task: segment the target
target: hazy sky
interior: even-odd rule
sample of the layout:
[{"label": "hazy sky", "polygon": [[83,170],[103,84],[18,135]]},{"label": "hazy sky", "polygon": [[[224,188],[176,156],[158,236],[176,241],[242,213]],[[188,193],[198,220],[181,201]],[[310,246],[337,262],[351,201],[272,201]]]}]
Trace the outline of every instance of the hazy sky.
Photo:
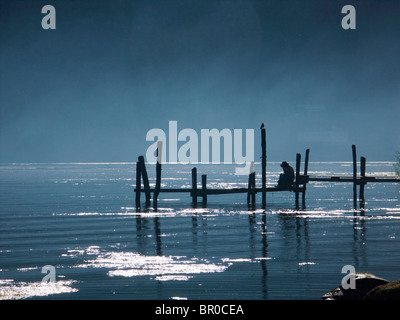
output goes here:
[{"label": "hazy sky", "polygon": [[[200,133],[200,129],[255,129],[255,160],[260,156],[259,126],[264,121],[267,131],[269,160],[279,161],[283,160],[294,161],[296,153],[311,148],[311,161],[351,160],[351,145],[356,143],[359,155],[367,156],[367,160],[393,160],[400,144],[400,1],[258,0],[142,0],[138,1],[62,0],[31,1],[13,0],[0,0],[0,162],[83,162],[134,161],[152,144],[146,140],[146,133],[153,128],[160,128],[168,132],[168,120],[178,120],[178,130],[191,127]],[[356,10],[356,30],[344,30],[341,25],[343,5],[352,4]],[[56,30],[42,29],[42,7],[49,4],[56,8]]]}]

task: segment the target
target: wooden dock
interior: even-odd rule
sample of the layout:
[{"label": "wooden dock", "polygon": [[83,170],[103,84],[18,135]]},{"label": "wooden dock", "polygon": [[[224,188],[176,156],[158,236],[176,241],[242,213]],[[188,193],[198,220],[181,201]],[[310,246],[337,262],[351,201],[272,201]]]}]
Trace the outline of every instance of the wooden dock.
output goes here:
[{"label": "wooden dock", "polygon": [[[249,173],[248,180],[248,187],[219,189],[207,187],[207,175],[201,174],[201,186],[198,186],[197,173],[197,168],[192,168],[192,188],[161,188],[161,174],[162,172],[161,159],[162,142],[158,142],[157,149],[156,178],[155,188],[150,188],[147,171],[143,156],[139,156],[136,166],[136,187],[134,190],[136,194],[136,210],[138,213],[141,209],[141,193],[145,193],[145,207],[149,208],[153,199],[153,209],[157,211],[159,193],[189,193],[192,200],[192,207],[197,209],[199,196],[201,199],[202,208],[207,208],[207,203],[208,195],[236,194],[243,193],[247,194],[247,202],[249,210],[255,210],[256,206],[256,194],[261,192],[262,196],[261,208],[266,210],[266,194],[269,192],[294,192],[295,196],[295,204],[296,210],[300,210],[300,193],[301,195],[302,209],[305,209],[307,184],[311,182],[334,182],[353,183],[353,205],[356,210],[358,201],[362,210],[365,205],[365,194],[364,190],[367,183],[400,183],[400,178],[392,177],[375,177],[366,175],[366,161],[365,157],[360,157],[360,174],[357,173],[357,163],[356,146],[352,144],[353,172],[352,176],[309,176],[308,171],[310,150],[306,149],[303,174],[301,171],[301,154],[297,152],[296,157],[295,178],[293,183],[289,188],[267,187],[267,179],[266,168],[267,164],[266,143],[266,130],[262,126],[261,131],[262,162],[261,163],[261,187],[256,187],[256,174],[253,170]],[[357,187],[359,186],[359,197]]]}]

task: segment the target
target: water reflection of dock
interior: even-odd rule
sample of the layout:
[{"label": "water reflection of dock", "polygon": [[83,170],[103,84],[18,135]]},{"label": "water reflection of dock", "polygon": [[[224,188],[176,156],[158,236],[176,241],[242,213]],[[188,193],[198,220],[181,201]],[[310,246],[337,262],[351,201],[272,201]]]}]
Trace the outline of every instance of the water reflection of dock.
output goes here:
[{"label": "water reflection of dock", "polygon": [[358,216],[355,210],[353,221],[353,248],[352,246],[354,261],[354,266],[357,270],[361,267],[367,267],[368,265],[366,249],[366,245],[367,239],[366,234],[367,230],[366,225],[366,221],[364,218],[365,214],[364,210],[361,210]]},{"label": "water reflection of dock", "polygon": [[[225,225],[223,217],[217,217],[210,211],[195,211],[180,218],[179,224],[171,230],[170,217],[138,215],[135,217],[136,225],[136,240],[139,253],[144,255],[170,257],[171,252],[178,256],[173,259],[181,260],[183,263],[201,261],[213,264],[224,265],[228,268],[224,272],[228,278],[219,278],[216,274],[216,281],[232,281],[239,289],[241,281],[247,281],[251,275],[254,288],[259,288],[254,292],[265,300],[280,294],[276,279],[288,277],[289,281],[297,281],[297,285],[304,281],[304,284],[314,282],[314,275],[320,276],[318,270],[326,268],[321,262],[320,257],[315,255],[315,246],[319,246],[321,231],[318,227],[319,220],[314,220],[305,212],[301,216],[292,211],[278,213],[269,228],[267,222],[267,212],[249,212],[238,220],[232,219],[233,224]],[[343,246],[343,254],[352,260],[346,260],[357,269],[361,270],[368,267],[367,250],[367,225],[368,220],[364,218],[362,211],[355,211],[353,218],[347,216],[348,226],[345,239],[338,240],[350,244]],[[186,272],[179,275],[189,280],[193,277],[202,284],[205,278],[199,278],[198,272],[192,275],[189,267]],[[231,238],[238,229],[242,230],[240,240],[237,244],[242,249],[236,250]],[[169,286],[160,281],[157,286],[161,298],[164,294],[161,290],[168,290]],[[311,290],[319,284],[314,283],[311,287],[306,286],[307,290]],[[227,227],[228,233],[218,234]],[[190,283],[182,287],[190,287],[194,284]],[[271,247],[270,236],[274,239]],[[333,269],[336,261],[331,261]],[[249,273],[239,273],[246,269]],[[295,271],[285,275],[288,270]],[[239,265],[250,263],[245,267]],[[209,288],[214,288],[210,282]]]},{"label": "water reflection of dock", "polygon": [[[267,265],[268,261],[267,252],[268,245],[267,240],[267,220],[265,212],[258,216],[253,212],[248,214],[249,246],[248,255],[240,258],[239,261],[245,261],[259,264],[261,269],[260,277],[261,294],[264,300],[268,298],[268,289],[267,280],[268,270]],[[156,254],[158,256],[165,256],[164,248],[171,248],[171,243],[166,241],[167,237],[163,241],[164,235],[162,231],[163,216],[149,217],[138,215],[135,217],[136,229],[136,241],[139,254],[148,255]],[[209,229],[213,227],[208,224],[208,212],[193,212],[191,216],[191,226],[187,225],[188,229],[182,230],[182,233],[191,233],[192,238],[191,245],[186,243],[186,250],[189,250],[190,254],[186,254],[189,259],[195,259],[203,260],[203,257],[208,257],[214,246],[209,239]],[[226,258],[228,265],[238,259],[235,257],[225,256],[225,258],[219,258],[221,264]],[[163,290],[162,280],[158,285],[159,290]],[[190,279],[190,269],[188,269],[188,275]],[[256,220],[261,216],[261,221]],[[177,243],[172,244],[177,246]]]}]

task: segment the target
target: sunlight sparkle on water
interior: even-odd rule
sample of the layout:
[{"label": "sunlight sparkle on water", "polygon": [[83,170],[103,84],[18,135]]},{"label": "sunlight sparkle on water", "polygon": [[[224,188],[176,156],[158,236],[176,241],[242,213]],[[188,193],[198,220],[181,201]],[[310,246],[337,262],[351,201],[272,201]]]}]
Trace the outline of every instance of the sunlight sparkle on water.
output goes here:
[{"label": "sunlight sparkle on water", "polygon": [[223,263],[215,264],[203,259],[199,260],[196,258],[189,259],[181,256],[147,256],[132,252],[112,252],[108,251],[102,252],[96,251],[97,248],[90,247],[86,250],[80,251],[70,249],[69,254],[94,254],[97,256],[93,259],[88,259],[85,263],[74,266],[77,268],[105,268],[110,269],[107,274],[111,277],[118,276],[126,277],[145,276],[156,276],[155,280],[167,281],[170,280],[187,280],[191,278],[193,274],[223,272],[231,265],[229,263],[221,264]]},{"label": "sunlight sparkle on water", "polygon": [[60,280],[53,283],[34,282],[30,283],[26,282],[16,282],[11,279],[6,279],[4,280],[0,280],[0,300],[5,300],[24,299],[36,296],[47,296],[56,294],[77,292],[79,290],[70,286],[77,281],[71,280]]}]

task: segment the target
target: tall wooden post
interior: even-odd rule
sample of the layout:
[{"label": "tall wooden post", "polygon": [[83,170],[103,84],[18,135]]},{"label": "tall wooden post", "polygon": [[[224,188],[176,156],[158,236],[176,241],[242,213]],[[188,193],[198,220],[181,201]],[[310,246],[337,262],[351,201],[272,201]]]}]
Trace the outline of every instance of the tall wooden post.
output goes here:
[{"label": "tall wooden post", "polygon": [[353,201],[354,209],[357,209],[357,163],[356,146],[354,145],[352,145],[353,166]]},{"label": "tall wooden post", "polygon": [[205,208],[207,207],[207,194],[206,187],[207,181],[207,177],[206,175],[202,175],[202,207]]},{"label": "tall wooden post", "polygon": [[299,210],[299,192],[300,174],[301,155],[302,154],[298,153],[296,155],[296,163],[295,182],[295,202],[296,210]]},{"label": "tall wooden post", "polygon": [[162,141],[158,141],[157,144],[157,154],[156,173],[156,182],[153,200],[153,206],[154,210],[158,210],[157,209],[158,203],[157,205],[158,200],[158,196],[160,191],[161,185],[161,172],[162,152]]},{"label": "tall wooden post", "polygon": [[[359,197],[360,203],[360,208],[364,208],[365,204],[365,197],[364,192],[365,186],[365,182],[363,179],[360,183],[360,193]],[[362,179],[365,178],[366,172],[366,159],[365,157],[361,157],[360,166],[360,175]]]},{"label": "tall wooden post", "polygon": [[151,197],[150,188],[147,171],[146,168],[143,156],[139,156],[138,159],[139,164],[140,166],[141,174],[143,178],[143,183],[146,200],[146,205],[144,206],[149,207],[150,205]]},{"label": "tall wooden post", "polygon": [[256,194],[255,190],[256,186],[256,179],[255,172],[252,172],[251,175],[251,187],[252,191],[251,196],[251,206],[252,210],[255,210],[256,204],[255,206],[256,200]]},{"label": "tall wooden post", "polygon": [[247,200],[248,208],[254,210],[255,208],[255,195],[256,197],[255,188],[255,178],[254,165],[254,161],[252,161],[250,166],[250,170],[248,180],[248,189]]},{"label": "tall wooden post", "polygon": [[140,205],[141,187],[141,166],[139,161],[137,161],[136,166],[136,197],[135,201],[136,207],[136,211],[139,211],[140,209]]},{"label": "tall wooden post", "polygon": [[255,192],[256,186],[256,174],[254,168],[254,161],[252,161],[250,167],[251,180],[251,184],[252,192],[251,197],[252,209],[255,210],[256,202],[256,190]]},{"label": "tall wooden post", "polygon": [[263,126],[261,129],[261,135],[262,155],[262,209],[266,209],[266,160],[267,162],[266,155],[266,130]]},{"label": "tall wooden post", "polygon": [[250,209],[253,210],[255,209],[256,195],[255,188],[255,172],[253,172],[249,174],[248,189],[247,201],[249,210]]},{"label": "tall wooden post", "polygon": [[248,186],[247,201],[248,209],[250,209],[251,205],[251,196],[252,180],[252,174],[250,171],[248,178]]},{"label": "tall wooden post", "polygon": [[310,150],[311,149],[307,149],[306,151],[305,158],[304,173],[305,176],[309,175],[308,174],[309,157]]},{"label": "tall wooden post", "polygon": [[306,203],[305,205],[306,199],[305,200],[306,195],[306,191],[307,185],[308,180],[307,178],[308,172],[309,158],[309,154],[310,150],[308,149],[307,148],[305,156],[304,173],[304,179],[307,179],[307,180],[304,180],[303,183],[302,200],[302,209],[305,210],[306,208]]},{"label": "tall wooden post", "polygon": [[197,208],[197,168],[193,168],[192,171],[192,204],[193,208]]}]

